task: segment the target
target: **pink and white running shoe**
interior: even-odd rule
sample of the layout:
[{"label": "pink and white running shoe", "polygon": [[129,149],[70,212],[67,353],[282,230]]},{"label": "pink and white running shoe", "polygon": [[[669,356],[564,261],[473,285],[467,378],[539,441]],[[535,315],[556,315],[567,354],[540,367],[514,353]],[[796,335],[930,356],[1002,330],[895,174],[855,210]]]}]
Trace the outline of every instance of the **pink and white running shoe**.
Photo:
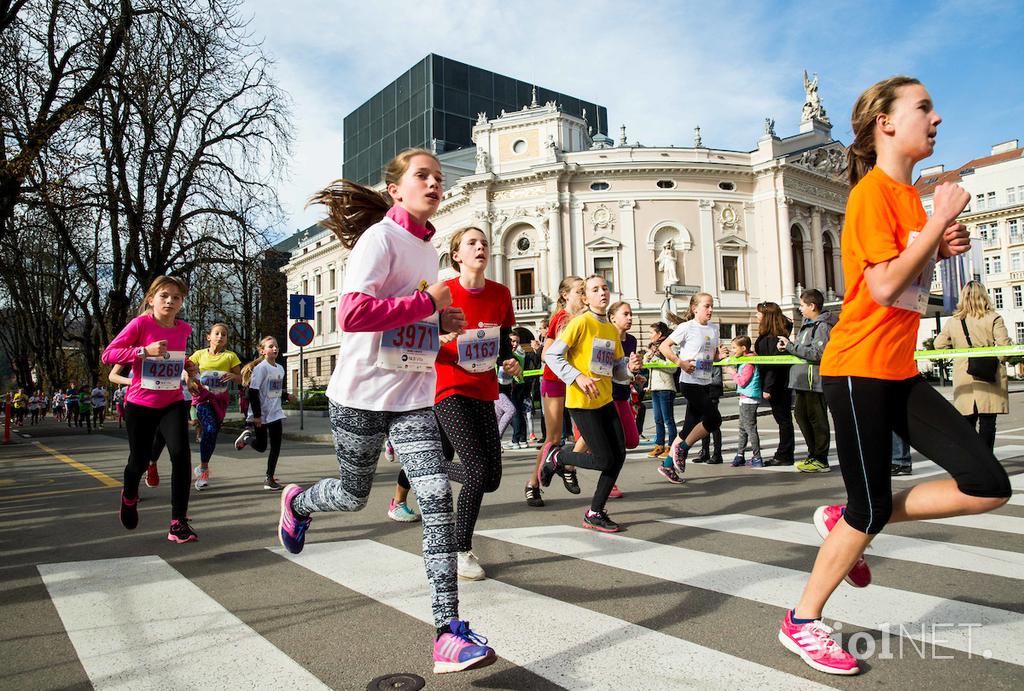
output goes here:
[{"label": "pink and white running shoe", "polygon": [[818,619],[801,625],[792,622],[792,610],[788,610],[782,623],[778,636],[779,640],[787,649],[801,657],[808,666],[825,673],[839,675],[854,675],[859,673],[859,667],[856,659],[842,648],[831,636],[833,630]]},{"label": "pink and white running shoe", "polygon": [[458,672],[473,668],[483,667],[491,664],[497,659],[494,650],[486,645],[487,639],[470,630],[468,622],[460,620],[452,619],[449,625],[452,633],[444,633],[435,640],[433,655],[434,665],[434,673],[439,674]]}]

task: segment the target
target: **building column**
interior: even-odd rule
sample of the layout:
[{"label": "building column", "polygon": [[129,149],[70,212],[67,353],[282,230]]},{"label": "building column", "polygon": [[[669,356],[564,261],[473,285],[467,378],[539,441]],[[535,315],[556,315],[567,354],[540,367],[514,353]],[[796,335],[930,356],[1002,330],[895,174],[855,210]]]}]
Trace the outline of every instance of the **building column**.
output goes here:
[{"label": "building column", "polygon": [[557,200],[547,204],[546,210],[547,214],[546,221],[548,235],[547,242],[548,256],[547,279],[547,289],[543,292],[549,299],[556,300],[558,287],[564,275],[564,264],[562,256],[563,242],[561,216],[561,205]]},{"label": "building column", "polygon": [[571,204],[570,227],[571,275],[585,276],[589,273],[585,268],[585,254],[584,213],[584,203],[574,200]]},{"label": "building column", "polygon": [[715,201],[702,198],[699,202],[699,249],[701,256],[702,278],[701,290],[710,294],[718,301],[717,262],[717,248],[714,241],[713,214]]},{"label": "building column", "polygon": [[776,199],[777,203],[778,235],[781,291],[782,306],[789,306],[795,302],[794,279],[794,271],[790,228],[789,209],[788,205],[791,200],[787,199],[784,195],[779,194]]},{"label": "building column", "polygon": [[[476,211],[473,217],[474,222],[482,231],[490,246],[493,248],[492,226],[489,214],[483,211]],[[485,271],[485,277],[494,281],[496,263],[492,252],[492,258]]]},{"label": "building column", "polygon": [[620,240],[622,247],[619,257],[619,265],[621,272],[619,279],[619,289],[620,299],[631,298],[635,300],[639,300],[639,292],[637,272],[637,258],[634,209],[637,202],[630,200],[619,200],[620,218]]},{"label": "building column", "polygon": [[816,288],[824,294],[827,290],[826,282],[822,230],[822,212],[820,207],[814,206],[811,210],[812,254],[813,268],[812,287]]},{"label": "building column", "polygon": [[[491,263],[493,267],[494,277],[495,282],[505,285],[505,269],[504,262],[505,258],[502,248],[492,245],[491,259]],[[513,292],[512,287],[510,287],[510,291]]]}]

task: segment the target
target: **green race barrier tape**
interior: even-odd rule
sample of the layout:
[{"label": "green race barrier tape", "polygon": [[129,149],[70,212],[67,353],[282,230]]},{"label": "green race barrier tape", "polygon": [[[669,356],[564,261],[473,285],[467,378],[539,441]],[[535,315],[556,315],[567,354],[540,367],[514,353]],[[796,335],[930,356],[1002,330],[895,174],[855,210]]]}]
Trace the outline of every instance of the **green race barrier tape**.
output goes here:
[{"label": "green race barrier tape", "polygon": [[[919,350],[914,353],[914,360],[934,360],[984,356],[1024,356],[1024,345],[981,347],[973,348]],[[774,355],[772,356],[745,356],[741,358],[732,357],[713,363],[716,366],[727,366],[743,364],[791,365],[796,364],[807,364],[807,361],[792,355]],[[651,362],[643,365],[643,369],[653,369],[676,368],[675,364]],[[543,369],[522,371],[522,377],[541,376]]]}]

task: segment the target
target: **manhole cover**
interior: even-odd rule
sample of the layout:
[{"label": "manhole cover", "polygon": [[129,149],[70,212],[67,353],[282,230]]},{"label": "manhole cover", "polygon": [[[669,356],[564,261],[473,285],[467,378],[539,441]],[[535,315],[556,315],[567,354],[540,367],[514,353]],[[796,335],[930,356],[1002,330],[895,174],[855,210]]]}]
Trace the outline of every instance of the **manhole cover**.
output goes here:
[{"label": "manhole cover", "polygon": [[367,691],[418,691],[424,687],[425,683],[424,679],[416,675],[408,673],[400,673],[381,676],[374,679],[367,685]]}]

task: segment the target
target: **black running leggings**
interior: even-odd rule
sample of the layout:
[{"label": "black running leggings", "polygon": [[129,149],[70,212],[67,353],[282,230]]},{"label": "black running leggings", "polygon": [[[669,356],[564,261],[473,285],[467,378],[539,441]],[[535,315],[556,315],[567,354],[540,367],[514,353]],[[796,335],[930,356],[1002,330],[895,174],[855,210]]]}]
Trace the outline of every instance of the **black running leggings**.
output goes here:
[{"label": "black running leggings", "polygon": [[255,429],[255,437],[249,444],[254,450],[261,453],[267,450],[269,440],[269,453],[267,459],[266,475],[273,478],[276,468],[282,443],[283,421],[277,420],[270,423],[265,423]]},{"label": "black running leggings", "polygon": [[153,453],[154,439],[158,432],[162,434],[168,450],[172,466],[171,489],[172,519],[186,519],[191,485],[191,458],[187,432],[189,405],[186,401],[178,401],[163,408],[153,408],[129,402],[125,403],[125,421],[129,444],[129,459],[124,471],[124,496],[129,499],[137,498],[140,480],[147,469]]},{"label": "black running leggings", "polygon": [[594,409],[572,409],[572,421],[578,427],[581,436],[586,442],[589,452],[576,452],[564,449],[559,452],[558,457],[560,464],[601,471],[592,500],[591,511],[603,511],[612,488],[615,484],[624,462],[626,453],[624,435],[618,413],[613,400],[600,408]]},{"label": "black running leggings", "polygon": [[722,420],[716,401],[712,401],[710,394],[711,386],[689,383],[682,383],[682,393],[686,400],[686,408],[684,420],[678,435],[680,439],[684,441],[698,424],[702,423],[706,431],[710,434],[720,429]]},{"label": "black running leggings", "polygon": [[845,518],[850,527],[868,534],[878,534],[888,522],[892,511],[891,473],[892,433],[898,434],[914,448],[948,472],[962,493],[972,496],[991,498],[1012,496],[1008,476],[993,454],[964,417],[919,375],[908,379],[895,381],[856,377],[823,377],[823,388],[836,430],[836,445],[841,469],[848,496]]},{"label": "black running leggings", "polygon": [[[450,480],[461,484],[462,488],[458,496],[455,532],[457,552],[472,550],[472,539],[484,494],[496,491],[500,484],[502,474],[501,447],[498,435],[494,402],[480,400],[460,395],[451,395],[435,404],[434,409],[442,434],[442,445],[445,461],[445,469]],[[457,452],[460,463],[452,462]]]}]

